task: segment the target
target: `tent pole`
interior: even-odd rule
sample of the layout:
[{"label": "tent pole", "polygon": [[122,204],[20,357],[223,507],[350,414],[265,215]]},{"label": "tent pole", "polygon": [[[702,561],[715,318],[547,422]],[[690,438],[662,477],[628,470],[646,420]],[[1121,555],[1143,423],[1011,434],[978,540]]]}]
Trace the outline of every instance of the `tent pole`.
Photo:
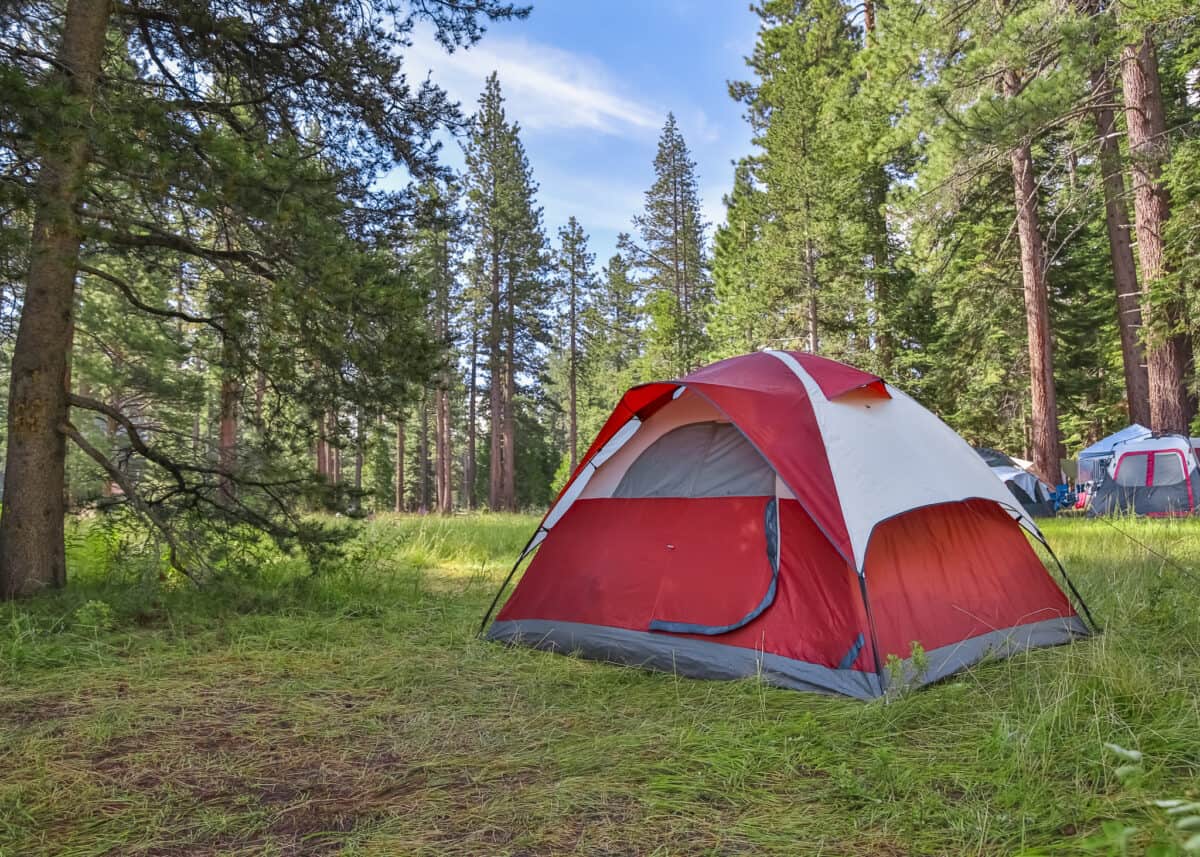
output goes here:
[{"label": "tent pole", "polygon": [[872,650],[874,665],[882,696],[886,690],[884,679],[882,662],[880,657],[876,627],[868,595],[865,577],[865,573],[856,573],[859,579],[861,596],[862,597],[867,618]]},{"label": "tent pole", "polygon": [[1039,541],[1052,558],[1059,569],[1060,573],[1076,603],[1086,618],[1087,622],[1095,633],[1102,633],[1103,629],[1095,620],[1088,607],[1067,573],[1064,566],[1043,536]]},{"label": "tent pole", "polygon": [[511,581],[520,565],[528,553],[536,536],[544,530],[540,525],[526,543],[513,566],[497,591],[489,607],[482,619],[476,637],[482,637],[487,624],[496,608],[501,597]]}]

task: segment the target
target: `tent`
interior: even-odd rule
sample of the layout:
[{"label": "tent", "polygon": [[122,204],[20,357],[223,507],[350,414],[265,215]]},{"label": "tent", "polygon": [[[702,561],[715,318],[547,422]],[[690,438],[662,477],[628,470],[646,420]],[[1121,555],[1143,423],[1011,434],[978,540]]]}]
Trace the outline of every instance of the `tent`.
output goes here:
[{"label": "tent", "polygon": [[983,447],[975,447],[976,451],[989,466],[995,476],[1000,479],[1031,517],[1053,517],[1056,513],[1054,490],[1027,469],[1030,464],[1022,464],[1020,459],[1015,459],[997,450]]},{"label": "tent", "polygon": [[889,655],[899,658],[913,683],[932,682],[981,659],[1069,641],[1090,632],[1034,552],[1021,527],[1044,543],[1038,529],[970,446],[928,411],[880,378],[833,361],[798,352],[769,351],[723,360],[677,380],[636,386],[623,396],[521,555],[537,551],[517,587],[486,633],[487,638],[701,678],[761,677],[772,685],[873,698],[886,691]]},{"label": "tent", "polygon": [[1149,436],[1116,444],[1107,463],[1104,475],[1093,495],[1089,515],[1094,516],[1130,512],[1151,517],[1170,517],[1194,514],[1200,501],[1200,472],[1191,439],[1183,435],[1166,434]]},{"label": "tent", "polygon": [[1083,450],[1077,455],[1078,465],[1077,482],[1082,483],[1092,483],[1102,481],[1103,471],[1117,444],[1141,439],[1152,435],[1151,430],[1137,423],[1135,423],[1094,443]]}]

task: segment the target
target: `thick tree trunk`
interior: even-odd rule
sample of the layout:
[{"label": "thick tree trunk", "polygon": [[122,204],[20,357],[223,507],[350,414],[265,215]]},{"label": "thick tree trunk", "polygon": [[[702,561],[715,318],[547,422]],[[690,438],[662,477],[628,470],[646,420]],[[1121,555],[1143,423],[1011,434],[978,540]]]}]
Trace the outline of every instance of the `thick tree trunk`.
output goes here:
[{"label": "thick tree trunk", "polygon": [[1091,73],[1093,96],[1097,104],[1095,110],[1105,202],[1105,217],[1115,284],[1118,328],[1121,343],[1128,413],[1131,422],[1148,426],[1151,421],[1149,401],[1149,385],[1145,353],[1140,339],[1142,322],[1141,305],[1142,300],[1129,230],[1129,216],[1125,200],[1125,184],[1115,116],[1111,106],[1116,98],[1107,67],[1097,66]]},{"label": "thick tree trunk", "polygon": [[1040,478],[1053,485],[1059,483],[1061,470],[1058,420],[1044,251],[1041,234],[1032,154],[1029,145],[1021,145],[1011,153],[1026,318],[1031,380],[1031,405],[1033,469]]},{"label": "thick tree trunk", "polygon": [[395,490],[394,511],[398,513],[404,511],[404,500],[405,478],[404,470],[405,448],[405,426],[404,417],[402,414],[397,417],[395,441]]},{"label": "thick tree trunk", "polygon": [[1126,46],[1122,58],[1122,75],[1131,158],[1137,243],[1143,286],[1148,297],[1153,290],[1160,293],[1147,299],[1142,310],[1146,331],[1151,428],[1156,431],[1187,433],[1191,415],[1184,380],[1189,348],[1188,338],[1176,331],[1182,317],[1182,300],[1178,294],[1163,295],[1161,290],[1173,287],[1161,282],[1169,272],[1166,261],[1163,231],[1169,215],[1170,204],[1167,191],[1160,181],[1162,167],[1169,157],[1163,101],[1159,81],[1155,48],[1148,34],[1137,43]]},{"label": "thick tree trunk", "polygon": [[[66,379],[68,375],[75,283],[81,238],[76,208],[89,158],[86,128],[65,126],[45,135],[49,146],[42,154],[35,193],[35,211],[30,250],[30,264],[21,316],[11,362],[4,500],[0,521],[0,598],[11,598],[66,583],[64,532],[65,438],[59,427],[69,424]],[[58,52],[59,74],[73,103],[71,116],[89,117],[102,59],[109,12],[109,0],[67,0],[63,36]]]}]

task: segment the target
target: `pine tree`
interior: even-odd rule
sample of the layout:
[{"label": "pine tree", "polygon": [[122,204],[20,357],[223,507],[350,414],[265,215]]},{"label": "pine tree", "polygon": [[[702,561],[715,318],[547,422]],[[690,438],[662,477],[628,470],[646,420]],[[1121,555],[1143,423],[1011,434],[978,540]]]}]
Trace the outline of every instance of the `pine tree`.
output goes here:
[{"label": "pine tree", "polygon": [[477,278],[476,294],[483,304],[481,311],[489,390],[488,409],[490,429],[488,506],[494,510],[516,509],[516,402],[518,373],[537,371],[540,358],[536,345],[546,339],[544,326],[547,254],[540,209],[535,202],[537,186],[519,135],[519,127],[507,120],[498,77],[494,72],[487,81],[466,147],[465,189],[470,213],[468,222]]},{"label": "pine tree", "polygon": [[1123,50],[1121,66],[1131,158],[1137,251],[1148,300],[1142,312],[1149,336],[1147,350],[1151,428],[1157,431],[1186,433],[1192,416],[1186,389],[1186,368],[1192,356],[1190,338],[1181,329],[1184,315],[1183,296],[1169,268],[1165,244],[1165,230],[1171,212],[1168,190],[1161,180],[1163,168],[1171,156],[1155,45],[1150,33],[1142,29]]},{"label": "pine tree", "polygon": [[592,269],[596,257],[588,249],[588,237],[574,216],[558,231],[559,245],[555,260],[559,301],[566,305],[561,308],[558,328],[563,336],[558,348],[565,357],[565,369],[567,377],[567,447],[570,472],[574,472],[578,461],[578,389],[582,362],[583,328],[586,314],[595,285]]},{"label": "pine tree", "polygon": [[655,181],[645,195],[645,212],[633,219],[642,241],[639,246],[628,240],[623,248],[641,271],[649,323],[646,355],[648,374],[664,377],[681,376],[699,366],[707,350],[705,326],[712,299],[695,166],[673,114],[669,114],[660,137],[654,165]]}]

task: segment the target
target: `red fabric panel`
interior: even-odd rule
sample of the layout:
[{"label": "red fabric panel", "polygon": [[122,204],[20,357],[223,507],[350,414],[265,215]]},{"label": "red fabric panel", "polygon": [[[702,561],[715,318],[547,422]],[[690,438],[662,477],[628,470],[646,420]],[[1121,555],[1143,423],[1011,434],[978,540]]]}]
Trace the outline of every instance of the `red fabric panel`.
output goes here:
[{"label": "red fabric panel", "polygon": [[[703,395],[736,424],[771,464],[832,543],[848,560],[853,554],[822,436],[804,386],[791,370],[777,358],[760,353],[713,365],[688,377],[684,383]],[[691,380],[698,377],[709,377],[709,371],[731,362],[738,364],[719,374],[734,384]]]},{"label": "red fabric panel", "polygon": [[918,509],[884,522],[875,529],[866,558],[866,579],[883,661],[890,654],[908,658],[913,640],[930,650],[991,631],[1074,614],[1070,604],[1042,564],[1019,526],[992,501],[973,500]]},{"label": "red fabric panel", "polygon": [[752,611],[769,587],[771,570],[766,551],[764,512],[768,497],[728,497],[724,498],[589,499],[576,502],[543,543],[515,593],[498,618],[544,618],[646,630],[652,618],[718,626],[733,623]]},{"label": "red fabric panel", "polygon": [[[652,618],[723,626],[739,619],[756,606],[771,582],[762,525],[766,498],[580,499],[547,537],[498,619],[549,619],[645,630]],[[870,640],[856,576],[795,500],[782,500],[780,506],[780,570],[775,601],[758,619],[732,633],[703,639],[768,652],[835,668],[860,634]],[[854,668],[873,670],[869,647],[865,647]]]},{"label": "red fabric panel", "polygon": [[780,500],[780,578],[776,601],[758,622],[719,639],[739,645],[757,647],[803,661],[835,668],[853,646],[858,633],[863,635],[865,644],[852,667],[872,672],[874,668],[869,651],[870,634],[857,575],[795,500]]},{"label": "red fabric panel", "polygon": [[833,399],[853,390],[868,388],[880,394],[884,397],[890,398],[880,377],[833,360],[804,352],[789,352],[809,374],[820,388],[827,399]]}]

